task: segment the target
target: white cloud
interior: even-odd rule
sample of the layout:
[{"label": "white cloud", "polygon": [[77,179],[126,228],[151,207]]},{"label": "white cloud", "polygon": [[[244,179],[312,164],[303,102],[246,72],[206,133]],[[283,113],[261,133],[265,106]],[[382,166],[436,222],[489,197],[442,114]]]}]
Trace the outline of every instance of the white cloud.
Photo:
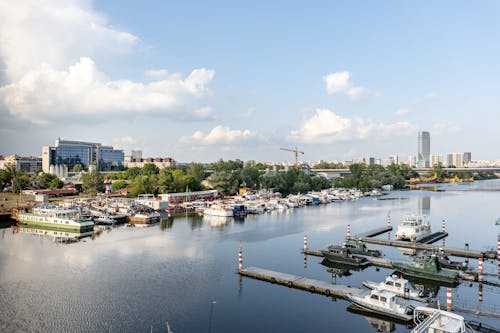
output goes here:
[{"label": "white cloud", "polygon": [[181,143],[187,144],[212,145],[224,145],[239,144],[247,142],[256,140],[258,138],[256,134],[248,129],[240,130],[235,130],[228,127],[222,126],[220,125],[213,128],[210,132],[205,135],[202,131],[197,131],[192,135],[188,137],[182,137],[180,140]]},{"label": "white cloud", "polygon": [[407,115],[410,111],[410,110],[403,108],[400,109],[395,112],[396,116],[402,116]]},{"label": "white cloud", "polygon": [[[185,78],[178,74],[170,74],[164,69],[146,72],[151,76],[156,77],[156,81],[145,83],[128,80],[113,80],[97,67],[95,59],[108,56],[113,57],[120,53],[129,52],[138,42],[138,38],[130,33],[117,30],[109,25],[105,17],[93,11],[90,7],[90,2],[73,0],[63,1],[40,1],[20,0],[13,2],[0,4],[0,61],[5,62],[7,84],[0,86],[0,102],[13,117],[37,123],[47,123],[66,118],[76,117],[88,119],[108,117],[118,114],[141,114],[150,113],[167,115],[188,120],[192,118],[198,120],[213,118],[213,111],[208,107],[200,107],[200,101],[209,91],[207,86],[215,75],[215,71],[203,68],[195,69]],[[181,113],[185,114],[181,118],[177,115]],[[192,113],[186,110],[197,110]]]},{"label": "white cloud", "polygon": [[357,100],[363,97],[370,92],[365,88],[360,86],[353,86],[350,82],[350,74],[347,70],[342,72],[337,72],[328,74],[322,78],[326,84],[326,90],[328,94],[344,94],[348,96],[351,100]]},{"label": "white cloud", "polygon": [[304,119],[299,130],[292,131],[288,137],[289,140],[303,143],[326,144],[342,141],[355,140],[380,139],[384,139],[395,136],[411,134],[414,129],[409,123],[405,122],[388,123],[376,122],[359,118],[348,118],[337,114],[333,111],[326,109],[317,109],[314,115]]},{"label": "white cloud", "polygon": [[166,69],[160,69],[156,70],[148,70],[144,73],[145,75],[145,76],[156,79],[159,78],[163,78],[167,76],[168,76],[168,70]]}]

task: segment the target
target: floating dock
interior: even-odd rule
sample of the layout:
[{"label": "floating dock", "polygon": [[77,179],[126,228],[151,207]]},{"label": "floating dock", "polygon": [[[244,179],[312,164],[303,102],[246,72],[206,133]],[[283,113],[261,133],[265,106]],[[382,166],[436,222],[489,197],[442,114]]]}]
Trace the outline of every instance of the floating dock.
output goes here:
[{"label": "floating dock", "polygon": [[346,299],[349,293],[360,296],[367,294],[367,291],[355,287],[340,285],[336,285],[329,282],[312,279],[295,275],[254,267],[247,268],[241,268],[238,272],[240,275],[256,279],[297,289],[305,290],[314,293],[325,295],[331,297]]},{"label": "floating dock", "polygon": [[446,232],[437,232],[423,238],[416,242],[416,243],[425,244],[431,244],[436,242],[448,236],[448,233]]},{"label": "floating dock", "polygon": [[403,241],[393,240],[389,240],[375,239],[367,237],[358,237],[357,239],[367,243],[379,245],[413,249],[418,250],[424,250],[436,253],[442,251],[452,256],[477,259],[482,258],[493,259],[497,259],[497,254],[492,251],[482,251],[465,249],[448,247],[441,247],[433,245],[428,244],[416,243],[411,243]]},{"label": "floating dock", "polygon": [[392,226],[387,226],[385,227],[374,229],[370,231],[356,235],[355,238],[372,237],[378,236],[379,235],[390,231],[393,230]]}]

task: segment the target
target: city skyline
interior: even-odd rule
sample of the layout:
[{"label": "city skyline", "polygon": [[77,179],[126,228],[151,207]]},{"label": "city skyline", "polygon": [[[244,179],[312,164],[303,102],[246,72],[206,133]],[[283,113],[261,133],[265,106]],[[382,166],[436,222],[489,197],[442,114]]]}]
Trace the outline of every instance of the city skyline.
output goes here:
[{"label": "city skyline", "polygon": [[74,0],[62,2],[24,1],[0,5],[0,154],[41,155],[41,147],[51,145],[56,137],[71,140],[93,141],[123,149],[127,156],[132,149],[142,150],[145,156],[170,156],[180,162],[207,162],[225,159],[291,162],[293,156],[279,149],[296,147],[305,152],[301,160],[348,160],[375,155],[379,157],[417,155],[415,136],[420,131],[429,131],[432,136],[431,153],[473,152],[474,159],[500,159],[495,144],[498,140],[496,115],[499,68],[496,64],[500,47],[493,42],[500,25],[494,14],[500,9],[500,4],[492,2],[479,5],[466,2],[414,3],[320,3],[313,7],[309,2],[239,4],[223,1],[207,4],[150,2],[138,4]]}]

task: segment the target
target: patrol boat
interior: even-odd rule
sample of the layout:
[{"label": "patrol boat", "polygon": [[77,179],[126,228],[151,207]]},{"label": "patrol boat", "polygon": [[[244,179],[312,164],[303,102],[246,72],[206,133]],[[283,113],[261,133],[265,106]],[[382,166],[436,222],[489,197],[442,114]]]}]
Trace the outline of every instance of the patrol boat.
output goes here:
[{"label": "patrol boat", "polygon": [[450,269],[442,268],[436,255],[423,255],[425,256],[416,257],[414,262],[398,262],[396,261],[392,262],[392,266],[398,271],[406,275],[437,281],[448,284],[455,285],[459,283],[459,276],[458,272]]}]

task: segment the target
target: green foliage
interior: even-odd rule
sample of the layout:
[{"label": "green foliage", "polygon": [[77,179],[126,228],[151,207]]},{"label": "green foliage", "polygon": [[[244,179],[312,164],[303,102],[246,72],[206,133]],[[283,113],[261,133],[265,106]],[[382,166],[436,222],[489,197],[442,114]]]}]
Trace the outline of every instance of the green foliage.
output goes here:
[{"label": "green foliage", "polygon": [[320,162],[313,167],[316,169],[341,169],[345,167],[340,163],[322,162]]},{"label": "green foliage", "polygon": [[75,164],[72,169],[72,172],[81,172],[83,170],[83,166],[80,164]]},{"label": "green foliage", "polygon": [[239,188],[239,178],[237,173],[232,170],[222,170],[213,173],[209,178],[210,183],[214,189],[216,189],[224,195],[231,195],[236,194]]},{"label": "green foliage", "polygon": [[124,179],[120,179],[115,181],[112,183],[112,191],[117,191],[121,189],[126,188],[128,185],[127,181],[123,180]]},{"label": "green foliage", "polygon": [[141,175],[151,176],[154,175],[158,175],[160,171],[158,167],[155,164],[151,163],[146,163],[142,168],[140,172]]},{"label": "green foliage", "polygon": [[139,175],[131,182],[130,187],[130,196],[135,197],[141,194],[148,194],[152,193],[156,195],[158,193],[158,189],[156,186],[157,180],[155,175],[147,176],[149,175]]},{"label": "green foliage", "polygon": [[392,185],[396,189],[402,189],[405,185],[405,180],[408,180],[413,177],[417,177],[419,173],[417,173],[406,165],[392,164],[385,168],[380,165],[373,165],[367,166],[364,164],[359,163],[350,165],[351,176],[335,179],[333,184],[337,187],[344,187],[348,188],[355,187],[366,190],[372,190],[370,189],[380,188],[384,185]]},{"label": "green foliage", "polygon": [[192,176],[195,179],[200,182],[204,180],[206,177],[206,166],[200,163],[190,163],[187,167],[185,172],[188,176]]},{"label": "green foliage", "polygon": [[244,187],[255,189],[259,188],[260,184],[260,172],[258,168],[254,166],[245,165],[247,166],[243,167],[240,173],[243,188]]},{"label": "green foliage", "polygon": [[56,175],[47,173],[41,172],[34,178],[34,180],[40,187],[41,188],[45,189],[50,188],[61,188],[63,185],[63,183]]},{"label": "green foliage", "polygon": [[104,178],[102,174],[98,171],[93,171],[86,173],[82,174],[81,178],[83,189],[88,193],[92,195],[96,195],[99,192],[103,192],[105,188],[104,187]]}]

